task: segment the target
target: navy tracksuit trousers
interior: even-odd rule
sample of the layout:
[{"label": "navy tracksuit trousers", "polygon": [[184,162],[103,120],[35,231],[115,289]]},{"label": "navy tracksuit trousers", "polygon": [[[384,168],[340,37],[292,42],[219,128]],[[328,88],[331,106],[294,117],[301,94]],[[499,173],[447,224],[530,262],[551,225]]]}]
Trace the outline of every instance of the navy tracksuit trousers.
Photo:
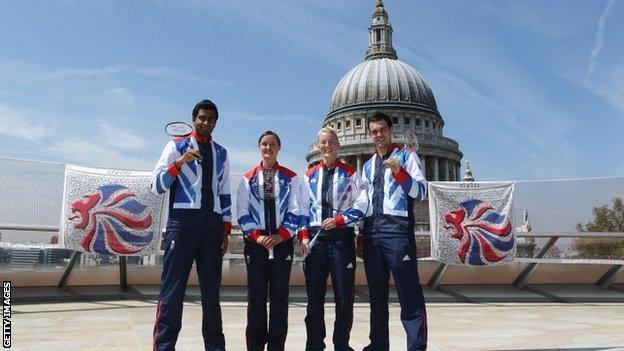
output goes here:
[{"label": "navy tracksuit trousers", "polygon": [[310,255],[308,255],[304,263],[304,270],[306,282],[306,290],[308,299],[307,312],[305,319],[307,335],[306,351],[324,350],[326,346],[324,342],[326,335],[324,316],[324,307],[328,277],[331,273],[336,312],[333,337],[334,351],[354,351],[349,345],[349,340],[353,319],[354,284],[356,264],[353,234],[348,236],[336,237],[329,236],[318,239]]},{"label": "navy tracksuit trousers", "polygon": [[222,270],[222,259],[221,250],[223,238],[222,231],[209,232],[211,229],[175,226],[168,226],[166,237],[166,244],[161,281],[161,290],[158,302],[157,315],[154,330],[154,350],[174,350],[181,326],[183,304],[187,282],[194,261],[195,261],[201,293],[202,307],[202,331],[205,350],[225,350],[225,341],[222,329],[222,324],[219,294]]},{"label": "navy tracksuit trousers", "polygon": [[[268,250],[258,244],[246,241],[244,251],[247,270],[248,292],[248,306],[246,336],[247,342],[247,350],[254,351],[263,350],[268,343],[268,351],[279,351],[284,350],[288,326],[288,305],[290,276],[293,259],[293,241],[289,240],[274,247],[274,259],[269,261]],[[270,300],[268,326],[267,325],[267,296]]]},{"label": "navy tracksuit trousers", "polygon": [[363,351],[389,351],[388,305],[389,291],[389,273],[392,272],[401,308],[401,320],[407,335],[407,351],[425,350],[427,345],[427,327],[425,302],[417,270],[416,244],[414,236],[401,234],[374,233],[364,237],[363,251],[365,271],[369,287],[370,309],[370,337],[371,343]]}]

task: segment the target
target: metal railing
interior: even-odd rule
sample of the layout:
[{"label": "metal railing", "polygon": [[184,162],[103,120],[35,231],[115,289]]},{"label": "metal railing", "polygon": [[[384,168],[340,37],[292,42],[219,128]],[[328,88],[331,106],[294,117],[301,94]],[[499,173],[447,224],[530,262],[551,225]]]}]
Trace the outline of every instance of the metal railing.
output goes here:
[{"label": "metal railing", "polygon": [[[516,259],[520,262],[527,264],[513,280],[513,285],[520,289],[525,288],[531,278],[542,265],[563,264],[582,264],[605,265],[609,266],[608,271],[596,279],[595,284],[603,288],[609,288],[624,272],[624,257],[618,260],[575,258],[545,258],[560,238],[624,238],[624,232],[611,233],[607,232],[573,232],[551,233],[527,232],[517,232],[517,238],[544,238],[548,239],[544,246],[532,257]],[[243,258],[244,242],[242,233],[235,232],[230,235],[228,251],[224,259],[239,259]],[[58,232],[59,228],[54,226],[11,224],[0,224],[0,230],[47,232]],[[66,289],[70,278],[79,261],[81,252],[74,252],[71,257],[58,284],[59,288]],[[440,262],[426,284],[436,290],[449,267],[445,264]],[[127,289],[127,262],[125,256],[119,256],[119,284],[123,290]],[[431,232],[415,232],[415,236],[421,240],[431,237]],[[299,245],[295,245],[295,256],[301,257]],[[421,260],[431,260],[431,257],[421,257]]]}]

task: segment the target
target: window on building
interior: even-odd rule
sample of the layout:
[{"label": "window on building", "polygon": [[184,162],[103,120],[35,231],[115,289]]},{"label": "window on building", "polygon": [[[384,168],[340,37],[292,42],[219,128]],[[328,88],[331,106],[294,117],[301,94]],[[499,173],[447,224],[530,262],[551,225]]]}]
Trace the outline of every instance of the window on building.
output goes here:
[{"label": "window on building", "polygon": [[397,125],[399,124],[399,120],[398,117],[392,117],[392,121],[393,125]]},{"label": "window on building", "polygon": [[437,125],[436,122],[433,122],[433,130],[436,130],[437,129]]},{"label": "window on building", "polygon": [[376,32],[376,43],[382,42],[381,41],[381,31],[380,29],[376,29],[375,34]]},{"label": "window on building", "polygon": [[350,129],[351,125],[351,121],[350,120],[346,120],[345,123],[345,129]]},{"label": "window on building", "polygon": [[404,125],[410,125],[411,123],[411,119],[408,117],[404,117]]},{"label": "window on building", "polygon": [[362,125],[362,121],[361,118],[357,118],[355,121],[355,123],[356,127],[360,127]]},{"label": "window on building", "polygon": [[336,129],[337,130],[341,130],[341,122],[337,122]]},{"label": "window on building", "polygon": [[425,123],[425,127],[428,128],[430,127],[430,124],[428,120],[426,120]]},{"label": "window on building", "polygon": [[417,119],[416,120],[416,126],[420,127],[421,125],[421,119],[419,118]]}]

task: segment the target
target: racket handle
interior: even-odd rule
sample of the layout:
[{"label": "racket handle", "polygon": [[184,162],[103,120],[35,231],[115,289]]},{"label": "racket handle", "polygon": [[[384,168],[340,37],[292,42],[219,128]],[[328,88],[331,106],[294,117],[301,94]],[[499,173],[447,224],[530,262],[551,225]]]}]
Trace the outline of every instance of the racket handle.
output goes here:
[{"label": "racket handle", "polygon": [[267,250],[269,251],[269,260],[273,260],[274,258],[274,250],[272,249]]},{"label": "racket handle", "polygon": [[310,253],[303,256],[303,260],[304,260],[308,257],[307,256],[311,254],[311,251],[316,242],[318,237],[318,232],[314,237],[309,243],[308,246],[309,244]]},{"label": "racket handle", "polygon": [[[196,158],[197,163],[201,164],[203,160],[203,158],[200,153],[198,157],[197,155]],[[191,146],[188,146],[186,150],[192,149]]]},{"label": "racket handle", "polygon": [[315,235],[313,239],[311,241],[310,240],[309,247],[311,251],[314,245],[315,245],[318,238],[318,234],[316,235]]}]

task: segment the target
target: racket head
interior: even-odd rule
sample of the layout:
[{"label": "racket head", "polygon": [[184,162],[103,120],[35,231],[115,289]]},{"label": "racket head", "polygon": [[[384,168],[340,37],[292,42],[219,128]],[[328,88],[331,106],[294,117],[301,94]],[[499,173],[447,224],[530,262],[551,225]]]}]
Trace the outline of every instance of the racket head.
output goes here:
[{"label": "racket head", "polygon": [[414,152],[418,151],[419,145],[418,139],[416,135],[412,130],[408,129],[407,129],[402,132],[402,138],[403,148]]},{"label": "racket head", "polygon": [[342,213],[353,207],[359,195],[359,189],[356,183],[350,177],[340,177],[330,186],[325,195],[326,202],[331,208],[339,213]]},{"label": "racket head", "polygon": [[185,122],[169,122],[165,127],[165,132],[169,135],[173,137],[185,137],[189,135],[193,132],[194,128],[189,124]]},{"label": "racket head", "polygon": [[273,180],[273,189],[268,189],[267,179],[258,175],[250,184],[251,192],[255,198],[261,201],[268,200],[272,200],[279,197],[281,191],[281,187],[279,179],[275,178]]}]

